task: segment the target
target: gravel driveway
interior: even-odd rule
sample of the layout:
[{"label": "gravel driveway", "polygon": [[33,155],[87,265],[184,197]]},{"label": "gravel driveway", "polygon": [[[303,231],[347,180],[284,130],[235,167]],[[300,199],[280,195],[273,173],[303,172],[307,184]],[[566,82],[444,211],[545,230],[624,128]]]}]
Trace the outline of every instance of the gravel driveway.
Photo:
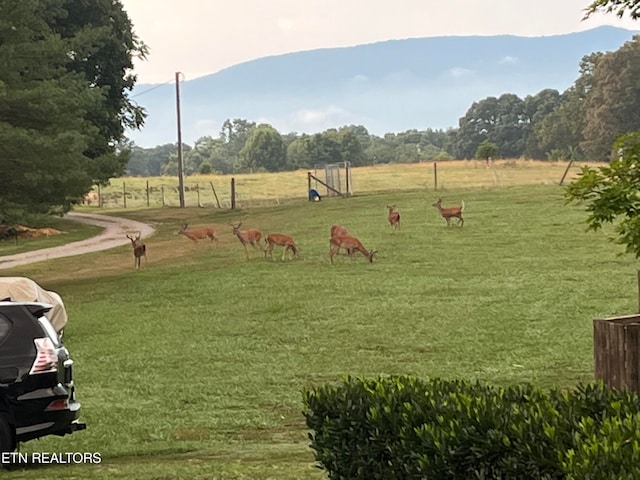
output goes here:
[{"label": "gravel driveway", "polygon": [[0,257],[0,269],[9,268],[50,259],[83,254],[112,248],[131,243],[125,235],[140,232],[142,239],[152,234],[155,230],[152,226],[132,220],[104,215],[70,212],[64,216],[68,219],[105,228],[101,233],[88,239],[74,242],[60,246]]}]

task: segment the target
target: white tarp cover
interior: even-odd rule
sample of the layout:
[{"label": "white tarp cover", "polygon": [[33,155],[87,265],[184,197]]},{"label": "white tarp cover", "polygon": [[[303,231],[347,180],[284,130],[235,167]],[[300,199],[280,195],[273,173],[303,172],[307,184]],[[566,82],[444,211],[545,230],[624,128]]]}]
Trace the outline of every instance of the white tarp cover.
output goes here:
[{"label": "white tarp cover", "polygon": [[55,329],[59,333],[64,328],[67,322],[67,313],[61,298],[57,293],[43,289],[41,286],[31,279],[23,277],[0,277],[0,300],[8,299],[12,301],[30,301],[44,303],[53,305],[53,308],[46,315]]}]

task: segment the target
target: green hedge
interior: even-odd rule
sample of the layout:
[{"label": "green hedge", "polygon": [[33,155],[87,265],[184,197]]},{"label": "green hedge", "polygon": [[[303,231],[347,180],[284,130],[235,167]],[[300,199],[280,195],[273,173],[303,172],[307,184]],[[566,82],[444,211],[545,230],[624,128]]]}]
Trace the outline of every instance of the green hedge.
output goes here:
[{"label": "green hedge", "polygon": [[556,389],[546,390],[529,385],[494,387],[478,382],[450,381],[403,376],[369,379],[348,377],[341,383],[310,388],[303,391],[304,411],[311,442],[319,467],[325,469],[331,479],[505,479],[640,479],[640,401],[637,395],[623,391],[610,390],[601,385],[582,385],[570,391]]}]

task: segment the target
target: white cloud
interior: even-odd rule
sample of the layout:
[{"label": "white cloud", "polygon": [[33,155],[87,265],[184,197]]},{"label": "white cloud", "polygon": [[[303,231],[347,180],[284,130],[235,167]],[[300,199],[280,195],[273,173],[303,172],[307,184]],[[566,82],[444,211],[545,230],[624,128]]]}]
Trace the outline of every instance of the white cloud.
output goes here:
[{"label": "white cloud", "polygon": [[327,105],[329,106],[318,108],[303,108],[289,113],[282,116],[264,117],[260,118],[257,123],[268,123],[282,133],[294,132],[311,134],[321,132],[333,128],[338,128],[345,125],[354,124],[361,124],[367,120],[350,111],[335,105]]},{"label": "white cloud", "polygon": [[454,67],[454,68],[447,70],[445,73],[446,76],[456,79],[466,78],[475,75],[475,71],[461,67]]},{"label": "white cloud", "polygon": [[516,57],[508,56],[508,55],[499,60],[498,64],[514,64],[518,62],[518,58]]}]

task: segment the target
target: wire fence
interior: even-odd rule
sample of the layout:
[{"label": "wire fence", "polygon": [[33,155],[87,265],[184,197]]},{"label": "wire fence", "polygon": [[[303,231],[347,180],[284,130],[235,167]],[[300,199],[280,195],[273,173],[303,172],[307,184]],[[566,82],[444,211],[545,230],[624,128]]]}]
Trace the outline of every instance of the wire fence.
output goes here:
[{"label": "wire fence", "polygon": [[[430,191],[440,191],[477,188],[505,188],[519,185],[552,184],[567,183],[577,176],[583,164],[559,161],[553,162],[526,160],[503,160],[492,162],[468,160],[385,165],[352,168],[350,190],[354,194],[423,189]],[[309,171],[299,170],[294,172],[262,173],[235,175],[200,175],[184,178],[184,205],[228,209],[278,205],[283,202],[308,198],[310,187],[325,195],[330,194],[319,177],[318,182],[309,183]],[[181,207],[180,190],[177,177],[153,177],[147,178],[130,177],[112,180],[108,186],[97,186],[85,198],[85,205],[100,208],[136,208]]]}]

